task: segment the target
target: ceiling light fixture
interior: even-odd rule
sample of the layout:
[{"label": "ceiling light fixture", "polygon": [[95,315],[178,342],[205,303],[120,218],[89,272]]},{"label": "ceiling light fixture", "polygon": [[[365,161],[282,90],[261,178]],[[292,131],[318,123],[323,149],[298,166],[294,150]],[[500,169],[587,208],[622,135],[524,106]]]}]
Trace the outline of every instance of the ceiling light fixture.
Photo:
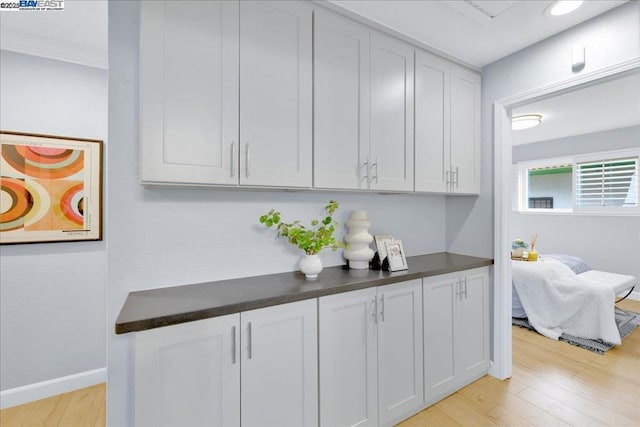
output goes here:
[{"label": "ceiling light fixture", "polygon": [[552,3],[545,9],[545,13],[549,14],[553,16],[559,16],[567,14],[572,12],[579,8],[583,4],[583,0],[560,0]]},{"label": "ceiling light fixture", "polygon": [[516,116],[512,117],[512,130],[521,130],[531,128],[536,126],[540,124],[542,119],[542,116],[538,114],[529,114],[525,115]]}]

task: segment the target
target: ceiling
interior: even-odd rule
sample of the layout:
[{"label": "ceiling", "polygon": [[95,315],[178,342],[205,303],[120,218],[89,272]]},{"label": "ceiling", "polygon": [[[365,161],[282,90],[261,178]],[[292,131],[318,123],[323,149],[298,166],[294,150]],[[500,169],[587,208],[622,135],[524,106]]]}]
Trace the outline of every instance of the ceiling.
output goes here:
[{"label": "ceiling", "polygon": [[517,145],[560,138],[570,136],[640,125],[640,72],[634,74],[539,101],[534,102],[512,109],[512,116],[526,114],[541,114],[543,118],[541,124],[533,128],[523,130],[513,131],[511,139],[513,145]]},{"label": "ceiling", "polygon": [[[347,1],[331,0],[335,4],[391,28],[461,61],[479,68],[626,2],[628,0],[588,0],[575,12],[566,16],[553,18],[542,13],[552,0],[521,1],[507,0],[405,0]],[[107,0],[65,0],[65,11],[16,12],[0,14],[0,48],[25,53],[105,68],[107,64]]]},{"label": "ceiling", "polygon": [[507,0],[442,0],[438,1],[420,0],[386,1],[348,0],[330,0],[335,4],[409,36],[433,48],[478,68],[488,64],[627,2],[626,0],[587,0],[578,10],[565,16],[553,17],[544,14],[545,8],[554,1],[546,0],[511,1]]}]

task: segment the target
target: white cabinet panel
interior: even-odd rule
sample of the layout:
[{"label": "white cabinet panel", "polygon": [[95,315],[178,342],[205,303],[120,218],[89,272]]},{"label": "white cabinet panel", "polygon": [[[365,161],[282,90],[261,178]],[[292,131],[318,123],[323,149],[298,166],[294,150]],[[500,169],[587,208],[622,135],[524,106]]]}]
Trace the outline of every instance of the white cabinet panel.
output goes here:
[{"label": "white cabinet panel", "polygon": [[455,65],[452,65],[451,80],[451,167],[456,173],[453,191],[460,193],[479,193],[480,189],[480,99],[481,95],[480,84],[480,75]]},{"label": "white cabinet panel", "polygon": [[153,426],[240,426],[240,356],[239,313],[226,316],[160,328],[135,334],[135,425],[140,427]]},{"label": "white cabinet panel", "polygon": [[413,160],[414,156],[413,119],[413,100],[414,48],[403,42],[376,32],[371,33],[371,98],[370,149],[369,160],[371,164],[371,189],[407,191],[413,191]]},{"label": "white cabinet panel", "polygon": [[311,187],[312,177],[312,8],[303,2],[283,1],[241,1],[240,6],[240,136],[242,152],[240,158],[240,184],[266,186]]},{"label": "white cabinet panel", "polygon": [[454,327],[455,305],[456,292],[458,291],[457,275],[447,275],[431,278],[425,278],[423,291],[424,307],[424,352],[425,402],[431,402],[436,397],[451,389],[455,380],[454,359],[455,355],[454,348],[454,340],[455,334]]},{"label": "white cabinet panel", "polygon": [[479,194],[480,188],[480,76],[476,73],[458,66],[434,55],[421,51],[416,51],[416,93],[415,150],[415,191],[447,193]]},{"label": "white cabinet panel", "polygon": [[322,426],[332,427],[345,426],[378,426],[377,404],[378,400],[377,381],[377,331],[375,322],[376,310],[376,288],[369,289],[319,298],[319,337],[320,345],[319,362],[320,384],[320,422]]},{"label": "white cabinet panel", "polygon": [[423,376],[422,281],[418,279],[397,284],[378,287],[379,299],[378,344],[378,395],[380,425],[390,425],[403,419],[420,409],[424,402]]},{"label": "white cabinet panel", "polygon": [[241,388],[242,400],[241,417],[243,426],[276,427],[289,427],[318,426],[318,387],[317,374],[318,370],[317,357],[318,346],[317,337],[317,299],[303,301],[244,312],[241,314],[242,334],[242,369]]},{"label": "white cabinet panel", "polygon": [[314,151],[314,187],[323,188],[356,189],[367,189],[365,160],[368,154],[369,140],[369,32],[367,28],[346,19],[318,10],[314,14]]},{"label": "white cabinet panel", "polygon": [[488,365],[489,345],[489,340],[487,324],[489,316],[488,311],[488,276],[484,270],[474,270],[464,275],[461,285],[462,299],[457,308],[455,329],[460,349],[456,353],[456,364],[460,370],[460,374],[464,376],[473,376],[484,371]]},{"label": "white cabinet panel", "polygon": [[489,365],[488,269],[486,267],[423,279],[424,319],[425,400],[427,404],[433,403],[450,394],[486,373]]},{"label": "white cabinet panel", "polygon": [[411,281],[319,298],[320,354],[320,425],[330,427],[391,425],[418,411],[424,404],[422,342],[422,283],[419,279]]},{"label": "white cabinet panel", "polygon": [[238,3],[222,1],[202,2],[193,1],[185,8],[185,2],[171,1],[143,1],[140,7],[140,82],[141,178],[143,182],[160,182],[206,184],[236,184],[238,179],[233,171],[232,146],[238,142]]},{"label": "white cabinet panel", "polygon": [[450,162],[449,151],[450,129],[450,75],[451,63],[434,55],[421,51],[416,51],[415,80],[415,190],[429,192],[448,192],[447,183]]}]

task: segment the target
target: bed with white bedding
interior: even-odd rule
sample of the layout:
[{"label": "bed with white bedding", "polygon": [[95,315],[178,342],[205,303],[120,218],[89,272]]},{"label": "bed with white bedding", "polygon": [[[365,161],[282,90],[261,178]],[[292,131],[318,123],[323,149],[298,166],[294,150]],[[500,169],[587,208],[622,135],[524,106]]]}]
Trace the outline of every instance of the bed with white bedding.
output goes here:
[{"label": "bed with white bedding", "polygon": [[620,336],[616,326],[614,308],[615,296],[633,288],[636,281],[636,277],[589,269],[588,265],[578,258],[565,255],[544,255],[539,262],[513,261],[513,318],[528,318],[530,323],[538,332],[556,340],[563,333],[585,338],[600,339],[613,344],[620,344]]}]

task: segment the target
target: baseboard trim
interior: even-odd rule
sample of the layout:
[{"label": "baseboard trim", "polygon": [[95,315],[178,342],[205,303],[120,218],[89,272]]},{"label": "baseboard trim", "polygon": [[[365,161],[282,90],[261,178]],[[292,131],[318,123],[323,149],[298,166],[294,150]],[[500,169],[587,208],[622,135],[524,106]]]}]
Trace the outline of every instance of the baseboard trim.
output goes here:
[{"label": "baseboard trim", "polygon": [[0,409],[4,409],[10,407],[34,401],[83,388],[106,382],[107,376],[106,367],[93,370],[41,382],[6,390],[0,392]]}]

